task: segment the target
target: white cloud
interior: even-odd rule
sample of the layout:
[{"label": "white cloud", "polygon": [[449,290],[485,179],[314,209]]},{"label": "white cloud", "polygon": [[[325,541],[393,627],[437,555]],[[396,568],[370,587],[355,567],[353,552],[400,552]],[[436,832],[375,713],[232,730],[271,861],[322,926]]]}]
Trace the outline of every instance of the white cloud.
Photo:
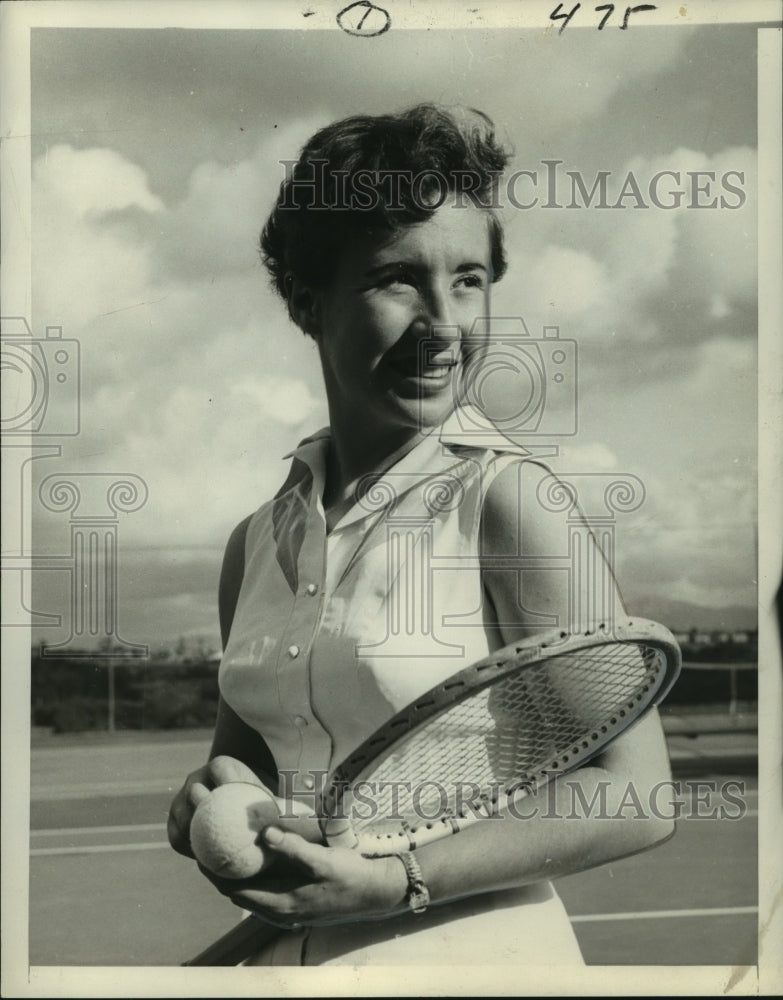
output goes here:
[{"label": "white cloud", "polygon": [[232,393],[245,405],[252,405],[257,407],[272,420],[283,424],[295,426],[301,425],[315,411],[319,401],[311,392],[307,384],[301,379],[280,376],[273,378],[245,378],[232,387]]},{"label": "white cloud", "polygon": [[163,213],[163,205],[150,191],[145,172],[113,151],[104,149],[76,150],[64,144],[52,148],[33,163],[33,263],[34,319],[38,327],[54,324],[63,325],[65,336],[79,336],[84,325],[96,316],[152,299],[153,272],[148,252],[142,243],[116,231],[101,220],[105,213],[130,209],[158,217]]},{"label": "white cloud", "polygon": [[719,320],[725,318],[731,314],[732,310],[730,305],[725,295],[718,293],[713,295],[710,304],[710,314],[711,318]]},{"label": "white cloud", "polygon": [[[679,208],[632,210],[607,244],[605,263],[622,306],[636,312],[643,308],[642,296],[678,288],[703,301],[717,320],[730,311],[733,300],[752,300],[755,294],[756,268],[755,151],[746,147],[727,150],[713,156],[683,147],[653,159],[636,157],[622,167],[644,181],[640,185],[646,197],[652,179],[662,171],[671,170],[678,176],[667,181],[682,195]],[[714,207],[698,208],[699,203]]]},{"label": "white cloud", "polygon": [[[686,394],[692,394],[700,400],[712,399],[719,406],[725,406],[730,398],[735,400],[739,397],[746,401],[755,396],[755,344],[726,337],[720,337],[699,346],[694,367],[690,372],[683,372],[683,384],[676,389]],[[733,415],[729,415],[729,421],[733,423]]]},{"label": "white cloud", "polygon": [[[150,492],[146,507],[123,520],[122,534],[126,543],[162,546],[223,542],[234,523],[272,496],[285,477],[288,464],[281,459],[305,434],[324,422],[325,414],[302,380],[287,380],[282,388],[293,394],[284,421],[280,421],[275,398],[265,397],[263,380],[255,385],[249,382],[235,389],[228,383],[214,390],[196,383],[162,386],[157,402],[127,386],[121,391],[106,389],[100,400],[104,417],[103,440],[109,443],[109,450],[83,456],[81,468],[88,471],[118,470],[131,472],[143,478]],[[296,406],[303,412],[293,413]]]},{"label": "white cloud", "polygon": [[752,594],[749,585],[752,581],[748,578],[740,584],[736,579],[719,573],[713,576],[711,582],[698,584],[686,577],[681,577],[673,581],[671,589],[677,595],[678,599],[708,609],[718,609],[745,605]]},{"label": "white cloud", "polygon": [[[595,429],[607,408],[612,415],[603,425],[616,464],[608,467],[640,477],[647,496],[639,511],[617,517],[619,579],[633,594],[692,601],[703,606],[754,605],[755,599],[754,537],[756,517],[755,380],[756,359],[753,343],[723,336],[704,343],[685,354],[690,366],[674,369],[657,378],[639,377],[630,389],[610,388],[621,397],[615,408],[597,385],[585,394],[586,424]],[[573,452],[576,469],[585,458],[594,462],[592,471],[600,471],[601,447],[579,441],[564,446],[563,469],[570,468]]]},{"label": "white cloud", "polygon": [[[692,148],[680,147],[655,156],[636,156],[614,166],[607,184],[607,204],[614,204],[626,176],[633,174],[646,208],[635,208],[633,199],[625,199],[625,209],[596,208],[597,194],[591,207],[568,210],[508,212],[509,274],[494,294],[503,311],[524,310],[527,317],[561,318],[584,337],[605,337],[607,331],[620,330],[626,342],[650,344],[672,329],[670,316],[662,324],[660,313],[670,302],[680,302],[685,335],[690,337],[713,321],[722,321],[734,313],[739,304],[750,305],[756,296],[756,152],[748,147],[734,147],[710,156]],[[677,176],[664,178],[657,193],[665,204],[673,191],[679,192],[680,206],[669,210],[655,206],[649,193],[655,177],[669,170]],[[564,205],[569,197],[569,187],[563,176],[559,196]],[[590,188],[594,177],[584,176],[584,183]],[[691,207],[696,203],[715,205],[710,208]],[[705,188],[695,193],[694,185]]]},{"label": "white cloud", "polygon": [[608,293],[605,270],[602,265],[587,253],[565,246],[549,245],[522,264],[523,279],[522,296],[526,298],[534,294],[538,300],[556,316],[561,316],[567,319],[584,314],[603,302]]},{"label": "white cloud", "polygon": [[570,442],[561,446],[562,468],[570,471],[589,472],[600,472],[616,470],[618,464],[618,459],[615,453],[603,442],[575,443]]},{"label": "white cloud", "polygon": [[[740,301],[753,302],[756,296],[757,280],[757,207],[756,190],[757,152],[746,147],[728,149],[706,160],[703,169],[716,175],[712,196],[720,201],[725,196],[726,204],[740,206],[736,208],[690,210],[681,224],[681,239],[677,267],[687,267],[696,287],[702,286],[705,298],[720,294],[729,303]],[[721,179],[741,193],[739,194],[721,188]]]},{"label": "white cloud", "polygon": [[134,206],[146,212],[160,212],[164,204],[150,190],[147,176],[142,169],[111,149],[97,148],[77,150],[66,144],[58,144],[49,148],[33,165],[33,180],[40,197],[52,200],[76,218],[119,210]]},{"label": "white cloud", "polygon": [[[261,153],[239,164],[234,172],[207,163],[197,170],[186,201],[169,208],[152,195],[143,170],[113,152],[56,147],[36,163],[34,191],[36,325],[62,323],[64,335],[80,341],[82,368],[82,429],[79,437],[68,442],[68,466],[86,472],[120,471],[140,475],[150,488],[145,508],[123,519],[124,544],[166,545],[223,541],[232,524],[274,492],[286,474],[281,456],[306,434],[326,422],[316,350],[288,320],[283,307],[269,290],[252,245],[265,214],[251,196],[254,185],[271,192],[280,181],[268,171],[259,185]],[[209,279],[185,266],[161,268],[161,240],[190,245],[196,258],[220,260]],[[245,226],[249,267],[238,264],[243,252],[229,246],[241,243]],[[136,211],[119,228],[115,211]],[[74,182],[92,175],[94,184]]]},{"label": "white cloud", "polygon": [[285,171],[282,160],[296,158],[299,149],[316,128],[325,124],[320,118],[295,119],[264,138],[246,158],[225,164],[211,160],[197,164],[191,173],[184,198],[173,206],[162,221],[160,237],[154,249],[156,258],[161,260],[172,277],[182,280],[213,279],[215,275],[251,270],[265,280],[265,274],[259,265],[258,242],[260,231],[274,202]]}]

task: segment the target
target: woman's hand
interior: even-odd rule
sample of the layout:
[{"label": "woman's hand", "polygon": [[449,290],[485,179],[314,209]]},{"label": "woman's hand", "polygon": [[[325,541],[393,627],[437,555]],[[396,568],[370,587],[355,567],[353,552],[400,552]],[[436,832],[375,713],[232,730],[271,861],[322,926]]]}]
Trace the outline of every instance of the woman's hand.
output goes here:
[{"label": "woman's hand", "polygon": [[167,830],[170,844],[180,854],[193,858],[193,853],[190,846],[190,824],[196,807],[217,786],[232,782],[244,782],[256,785],[262,788],[266,787],[253,770],[236,758],[224,755],[215,757],[202,767],[191,773],[175,797],[170,808]]},{"label": "woman's hand", "polygon": [[218,878],[202,868],[203,872],[218,889],[238,906],[255,913],[266,921],[285,927],[302,924],[320,924],[403,912],[407,883],[405,868],[395,857],[367,859],[353,850],[333,848],[309,842],[297,834],[270,826],[263,833],[265,844],[277,854],[273,865],[256,878],[238,882]]}]

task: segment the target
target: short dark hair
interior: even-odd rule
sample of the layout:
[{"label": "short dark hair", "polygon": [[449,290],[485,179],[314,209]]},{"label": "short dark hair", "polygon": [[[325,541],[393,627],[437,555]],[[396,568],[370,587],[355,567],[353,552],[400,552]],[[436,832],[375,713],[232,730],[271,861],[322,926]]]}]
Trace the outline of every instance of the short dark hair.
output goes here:
[{"label": "short dark hair", "polygon": [[[426,102],[396,114],[351,116],[319,130],[304,146],[297,161],[288,163],[288,175],[281,184],[278,198],[260,237],[262,259],[279,294],[287,300],[287,280],[294,275],[312,288],[324,287],[330,281],[340,249],[358,230],[392,232],[427,218],[444,200],[434,200],[435,189],[445,197],[443,186],[487,210],[489,218],[492,278],[496,282],[506,270],[502,226],[494,210],[499,178],[510,156],[495,139],[493,121],[484,113],[471,109],[448,109]],[[393,195],[385,186],[391,174],[413,179],[415,183],[398,183]],[[354,196],[346,201],[345,192],[350,189]]]}]

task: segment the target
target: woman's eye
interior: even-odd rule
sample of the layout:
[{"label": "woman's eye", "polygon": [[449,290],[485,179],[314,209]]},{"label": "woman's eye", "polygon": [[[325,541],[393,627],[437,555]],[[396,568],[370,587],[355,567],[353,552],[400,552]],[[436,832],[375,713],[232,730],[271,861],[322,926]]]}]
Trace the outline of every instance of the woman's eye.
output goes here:
[{"label": "woman's eye", "polygon": [[415,279],[413,275],[407,272],[400,271],[391,273],[380,279],[379,284],[382,287],[391,287],[397,285],[415,285]]},{"label": "woman's eye", "polygon": [[461,276],[457,282],[458,286],[470,288],[483,289],[485,285],[483,276],[477,273],[470,273]]}]

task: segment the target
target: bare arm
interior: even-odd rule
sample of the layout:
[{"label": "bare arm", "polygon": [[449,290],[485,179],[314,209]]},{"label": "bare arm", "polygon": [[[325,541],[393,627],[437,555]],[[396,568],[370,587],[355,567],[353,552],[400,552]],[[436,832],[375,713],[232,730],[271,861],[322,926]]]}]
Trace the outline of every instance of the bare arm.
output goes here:
[{"label": "bare arm", "polygon": [[[243,762],[274,789],[277,785],[277,772],[274,759],[267,745],[258,732],[247,725],[220,697],[219,701],[214,738],[210,754],[210,761],[219,756],[233,757]],[[226,547],[221,571],[218,598],[221,635],[223,650],[227,647],[244,571],[245,553],[245,540],[250,517],[247,517],[233,530]]]},{"label": "bare arm", "polygon": [[210,762],[219,757],[231,757],[244,763],[272,790],[276,790],[278,781],[274,759],[266,743],[257,731],[248,726],[230,707],[221,697],[219,702],[215,730],[210,755]]},{"label": "bare arm", "polygon": [[[435,898],[534,881],[588,868],[650,847],[672,835],[673,825],[661,786],[670,779],[668,755],[658,715],[653,712],[614,742],[600,757],[568,778],[562,778],[524,804],[525,820],[510,818],[481,823],[449,841],[422,849],[417,853]],[[568,540],[564,516],[543,509],[537,500],[537,487],[549,472],[532,462],[508,467],[492,484],[485,504],[482,552],[491,567],[491,556],[517,554],[523,557],[545,558],[563,552]],[[568,625],[571,613],[567,581],[561,571],[546,570],[488,569],[484,575],[486,593],[494,608],[504,644],[539,628]],[[592,594],[580,593],[576,600],[580,608],[597,606]],[[539,617],[543,613],[557,616],[553,623]],[[623,609],[619,593],[615,593],[615,607]]]},{"label": "bare arm", "polygon": [[[193,857],[189,840],[190,823],[197,804],[216,786],[232,781],[244,781],[264,785],[274,791],[277,787],[276,769],[273,757],[262,737],[244,722],[220,696],[213,740],[208,762],[189,774],[171,805],[168,821],[168,834],[171,845],[180,853]],[[219,585],[219,608],[222,644],[226,648],[244,571],[244,543],[249,517],[234,529],[226,547]]]}]

